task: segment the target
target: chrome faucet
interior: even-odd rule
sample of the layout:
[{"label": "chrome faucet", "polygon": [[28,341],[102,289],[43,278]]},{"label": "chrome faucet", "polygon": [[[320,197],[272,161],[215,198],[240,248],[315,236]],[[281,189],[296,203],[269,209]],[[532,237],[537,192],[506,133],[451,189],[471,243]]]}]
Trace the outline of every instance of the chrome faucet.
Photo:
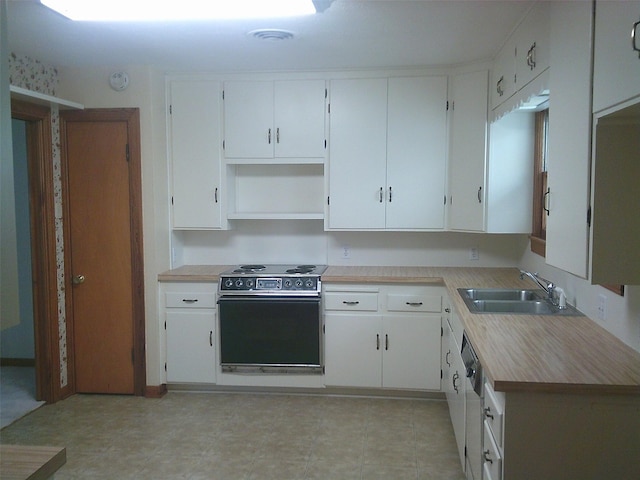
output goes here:
[{"label": "chrome faucet", "polygon": [[520,270],[520,279],[524,279],[525,276],[529,277],[533,281],[539,286],[547,293],[549,301],[555,304],[554,294],[556,287],[554,283],[541,277],[536,273],[532,273],[524,270]]}]

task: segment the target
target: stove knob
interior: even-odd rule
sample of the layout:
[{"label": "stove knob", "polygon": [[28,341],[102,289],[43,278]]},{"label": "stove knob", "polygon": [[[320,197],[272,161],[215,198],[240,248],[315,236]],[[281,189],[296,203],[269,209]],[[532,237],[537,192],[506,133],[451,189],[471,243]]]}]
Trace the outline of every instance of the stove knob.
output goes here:
[{"label": "stove knob", "polygon": [[242,279],[237,279],[235,283],[236,287],[242,287],[243,285],[243,283]]},{"label": "stove knob", "polygon": [[312,279],[308,279],[307,281],[306,279],[305,286],[306,288],[310,288],[309,289],[314,287],[314,281]]},{"label": "stove knob", "polygon": [[284,288],[287,289],[291,289],[293,283],[291,279],[285,279],[284,284]]},{"label": "stove knob", "polygon": [[254,280],[252,279],[247,279],[245,283],[246,287],[248,288],[252,288],[254,285]]},{"label": "stove knob", "polygon": [[300,279],[297,279],[295,282],[295,286],[298,288],[302,287],[303,283],[304,282]]},{"label": "stove knob", "polygon": [[233,280],[231,279],[226,279],[224,283],[224,286],[228,288],[232,287],[233,285]]}]

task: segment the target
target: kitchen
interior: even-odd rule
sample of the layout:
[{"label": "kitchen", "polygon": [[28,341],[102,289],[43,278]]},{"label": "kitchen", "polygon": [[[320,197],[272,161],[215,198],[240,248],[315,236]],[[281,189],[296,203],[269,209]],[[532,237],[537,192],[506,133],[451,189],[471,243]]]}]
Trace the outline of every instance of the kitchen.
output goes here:
[{"label": "kitchen", "polygon": [[[158,160],[143,162],[143,175],[145,182],[143,203],[145,211],[145,258],[147,362],[147,385],[163,384],[163,334],[158,323],[150,319],[158,318],[159,293],[155,289],[157,274],[181,265],[227,265],[245,262],[286,263],[291,261],[338,266],[359,266],[374,265],[403,266],[518,267],[539,273],[565,289],[570,302],[593,319],[598,319],[598,296],[606,296],[606,314],[601,322],[605,328],[637,350],[640,346],[640,331],[635,287],[627,286],[624,297],[618,297],[582,279],[585,275],[575,276],[545,264],[542,259],[529,252],[527,235],[503,235],[475,233],[437,232],[325,231],[322,221],[316,219],[255,221],[237,220],[232,231],[170,231],[170,207],[166,161],[166,144],[164,74],[143,66],[125,66],[132,83],[123,93],[95,87],[102,85],[113,69],[109,67],[79,68],[60,68],[61,83],[58,96],[79,101],[90,107],[140,106],[142,113],[142,145],[147,157]],[[479,256],[478,260],[470,258],[472,249]],[[157,230],[165,233],[156,236]]]}]

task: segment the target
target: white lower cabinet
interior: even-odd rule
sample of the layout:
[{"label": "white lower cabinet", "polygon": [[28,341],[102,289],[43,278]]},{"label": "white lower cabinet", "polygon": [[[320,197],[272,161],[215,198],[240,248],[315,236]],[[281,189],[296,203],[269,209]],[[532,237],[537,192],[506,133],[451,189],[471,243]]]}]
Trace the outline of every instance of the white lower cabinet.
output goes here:
[{"label": "white lower cabinet", "polygon": [[465,465],[465,423],[466,415],[465,404],[466,386],[465,369],[461,354],[461,348],[456,338],[462,337],[462,331],[457,331],[455,312],[450,312],[447,321],[443,321],[443,327],[442,348],[443,352],[442,373],[442,389],[446,397],[459,455],[461,467],[464,471]]},{"label": "white lower cabinet", "polygon": [[208,283],[168,283],[161,285],[161,311],[164,317],[164,324],[166,332],[166,383],[216,383],[216,325],[217,321],[216,300],[216,284]]},{"label": "white lower cabinet", "polygon": [[442,292],[437,288],[406,286],[341,286],[325,286],[325,384],[329,386],[421,390],[440,390],[440,353]]}]

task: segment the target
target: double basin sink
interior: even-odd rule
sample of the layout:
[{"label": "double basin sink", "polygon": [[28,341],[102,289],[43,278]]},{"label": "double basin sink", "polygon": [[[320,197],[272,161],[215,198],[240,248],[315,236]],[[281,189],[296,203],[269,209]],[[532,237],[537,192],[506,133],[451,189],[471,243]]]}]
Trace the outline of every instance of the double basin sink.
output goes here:
[{"label": "double basin sink", "polygon": [[459,288],[458,291],[471,313],[512,314],[545,315],[559,315],[563,316],[582,315],[578,310],[568,304],[565,308],[560,308],[551,302],[546,292],[540,289],[491,289]]}]

